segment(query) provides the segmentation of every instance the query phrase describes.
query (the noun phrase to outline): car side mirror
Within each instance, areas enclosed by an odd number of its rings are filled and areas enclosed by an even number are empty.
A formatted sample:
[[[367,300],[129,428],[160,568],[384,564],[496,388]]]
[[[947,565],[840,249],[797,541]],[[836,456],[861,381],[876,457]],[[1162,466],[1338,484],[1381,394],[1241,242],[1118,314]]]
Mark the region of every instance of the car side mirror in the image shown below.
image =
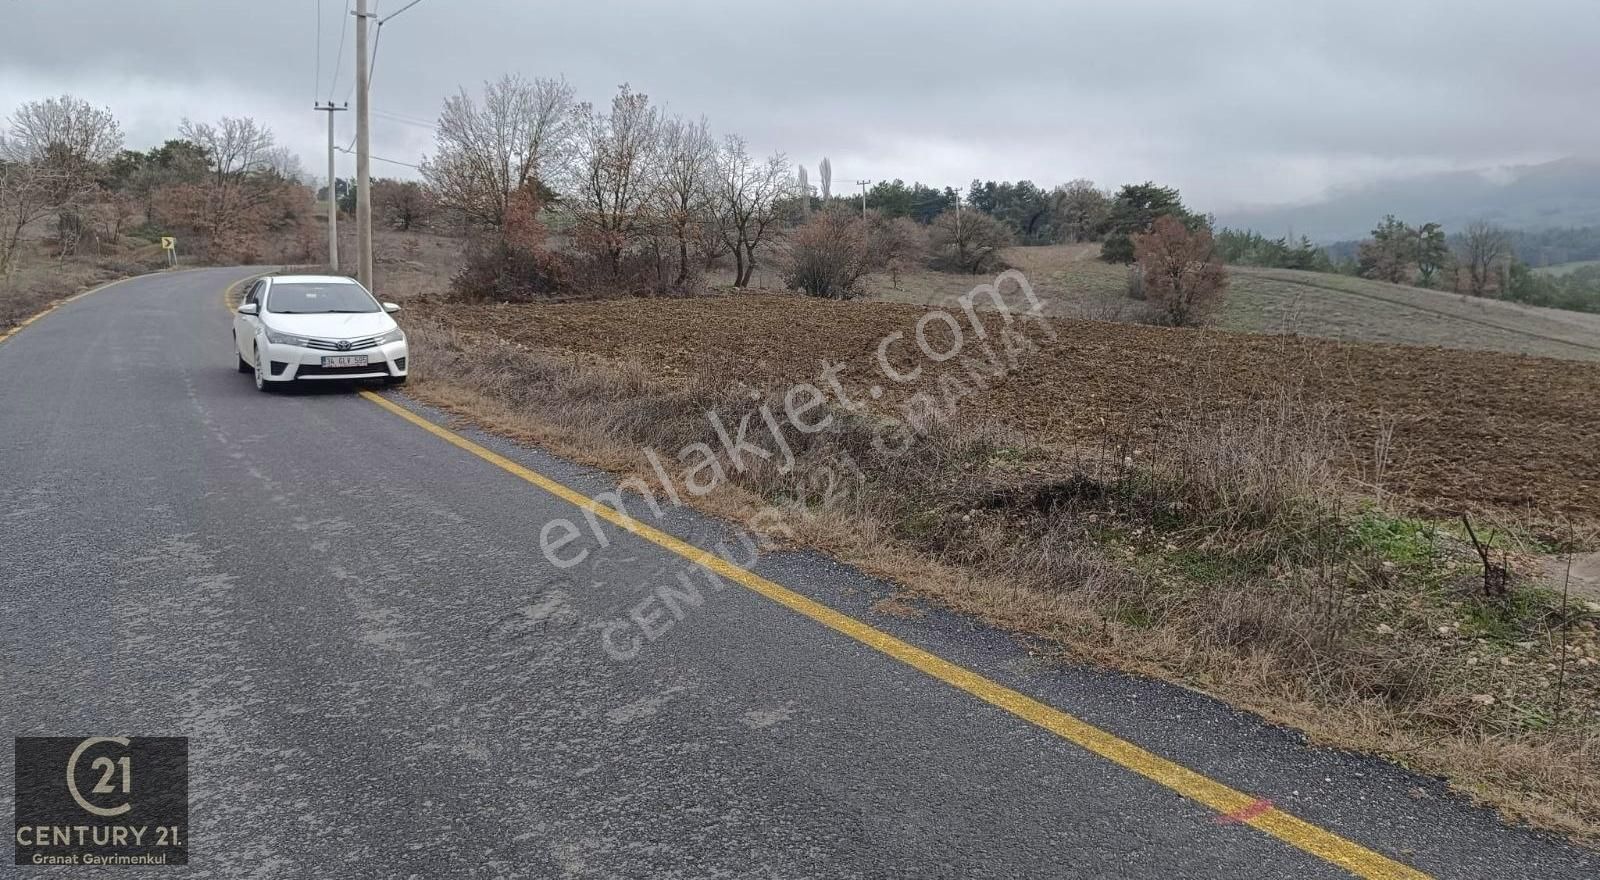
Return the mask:
[[[392,314],[400,310],[401,306],[392,302],[383,302],[382,307],[385,312]]]
[[[244,315],[259,315],[259,305],[256,303],[243,303],[238,307],[237,312]]]

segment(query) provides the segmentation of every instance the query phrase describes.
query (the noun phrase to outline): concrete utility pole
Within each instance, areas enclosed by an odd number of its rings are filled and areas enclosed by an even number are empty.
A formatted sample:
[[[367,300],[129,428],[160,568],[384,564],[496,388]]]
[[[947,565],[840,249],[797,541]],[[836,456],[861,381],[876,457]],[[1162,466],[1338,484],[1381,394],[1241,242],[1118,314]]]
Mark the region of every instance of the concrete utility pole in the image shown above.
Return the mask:
[[[325,104],[316,104],[314,109],[328,113],[327,139],[328,199],[329,203],[327,224],[328,230],[328,264],[332,272],[337,273],[339,269],[337,226],[338,208],[338,201],[336,188],[335,161],[334,113],[348,109],[348,107],[337,106],[330,101]]]
[[[865,220],[867,216],[867,186],[872,182],[869,180],[857,180],[856,182],[862,189],[862,209],[863,219]]]
[[[372,290],[373,262],[370,187],[369,78],[368,55],[368,19],[374,16],[368,12],[368,0],[356,0],[356,48],[355,52],[356,76],[356,138],[357,166],[356,170],[357,202],[356,220],[357,224],[358,256],[357,280],[368,289]]]

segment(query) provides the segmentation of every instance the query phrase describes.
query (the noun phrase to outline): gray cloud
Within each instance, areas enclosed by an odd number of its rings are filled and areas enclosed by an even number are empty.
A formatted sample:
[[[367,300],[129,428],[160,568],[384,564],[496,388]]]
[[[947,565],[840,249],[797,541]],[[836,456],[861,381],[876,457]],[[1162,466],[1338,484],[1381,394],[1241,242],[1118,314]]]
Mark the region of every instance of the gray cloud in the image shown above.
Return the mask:
[[[431,120],[445,94],[506,72],[567,76],[588,100],[603,101],[623,81],[686,115],[706,115],[718,131],[743,133],[759,150],[781,149],[808,165],[831,155],[838,180],[897,177],[958,186],[973,178],[1029,178],[1046,185],[1085,175],[1107,185],[1148,178],[1176,184],[1202,208],[1292,200],[1387,174],[1497,165],[1594,152],[1600,134],[1593,54],[1600,28],[1593,0],[1342,2],[1127,0],[1118,3],[922,2],[595,2],[567,4],[479,0],[427,0],[383,28],[374,88],[374,153],[414,163],[432,143],[428,128],[396,119]],[[169,0],[159,3],[15,0],[7,4],[0,69],[0,108],[66,90],[114,108],[136,146],[171,137],[181,116],[253,115],[265,121],[314,169],[322,169],[322,116],[309,109],[314,100],[348,95],[352,67],[348,33],[336,86],[330,88],[344,1],[321,0],[321,80],[317,82],[317,0]],[[379,13],[397,10],[405,0],[380,0]],[[352,120],[339,119],[346,141]]]

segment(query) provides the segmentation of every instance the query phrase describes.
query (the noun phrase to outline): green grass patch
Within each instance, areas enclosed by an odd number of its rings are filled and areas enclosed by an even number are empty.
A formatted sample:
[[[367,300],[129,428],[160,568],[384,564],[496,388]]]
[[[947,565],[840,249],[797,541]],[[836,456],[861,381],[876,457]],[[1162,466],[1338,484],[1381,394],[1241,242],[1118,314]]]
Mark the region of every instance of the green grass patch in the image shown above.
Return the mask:
[[[1356,516],[1347,527],[1354,549],[1364,550],[1381,559],[1411,569],[1433,566],[1439,559],[1438,526],[1422,520],[1408,517],[1393,517],[1374,509],[1369,509]]]

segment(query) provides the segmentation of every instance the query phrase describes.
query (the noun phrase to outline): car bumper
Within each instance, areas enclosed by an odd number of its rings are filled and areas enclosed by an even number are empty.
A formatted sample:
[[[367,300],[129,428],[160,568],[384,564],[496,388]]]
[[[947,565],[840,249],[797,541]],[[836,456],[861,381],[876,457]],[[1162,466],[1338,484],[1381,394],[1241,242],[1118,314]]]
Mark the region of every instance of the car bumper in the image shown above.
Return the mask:
[[[408,348],[405,340],[371,348],[348,352],[330,351],[283,344],[266,344],[264,355],[269,367],[266,378],[270,381],[327,381],[375,379],[407,376]],[[346,366],[324,366],[324,358],[363,357],[367,358],[366,365]]]

